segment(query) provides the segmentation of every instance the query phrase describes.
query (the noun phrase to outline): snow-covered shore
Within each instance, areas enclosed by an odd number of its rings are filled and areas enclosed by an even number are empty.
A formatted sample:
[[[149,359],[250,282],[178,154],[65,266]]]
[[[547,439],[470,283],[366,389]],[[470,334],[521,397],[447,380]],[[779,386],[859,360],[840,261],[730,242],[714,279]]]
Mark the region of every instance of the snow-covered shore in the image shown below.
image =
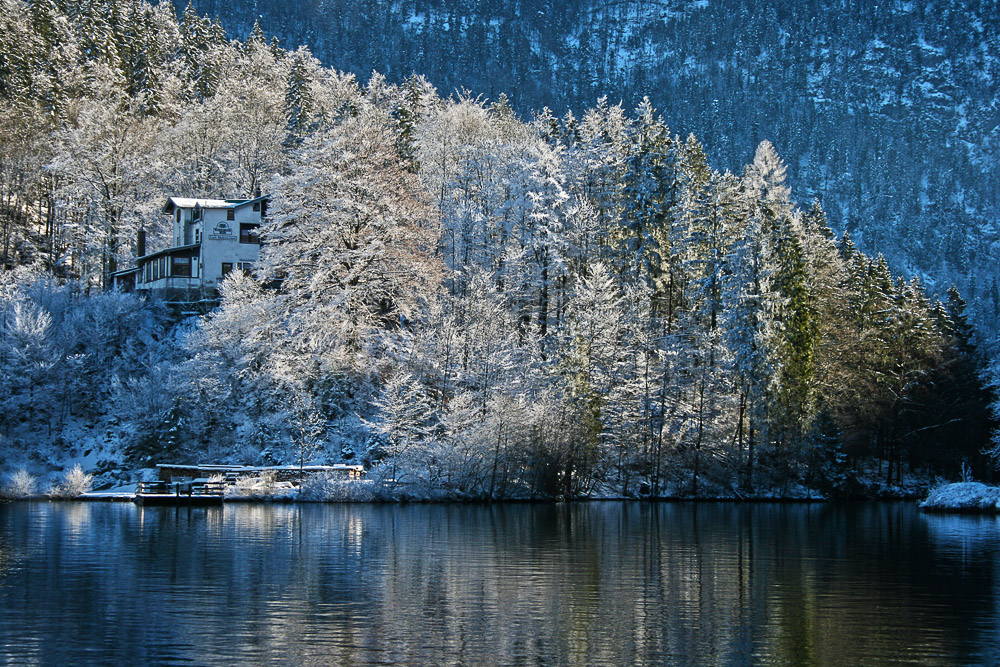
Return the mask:
[[[933,489],[925,500],[920,504],[920,508],[926,511],[941,512],[1000,513],[1000,488],[988,486],[977,482],[962,482],[943,485]]]

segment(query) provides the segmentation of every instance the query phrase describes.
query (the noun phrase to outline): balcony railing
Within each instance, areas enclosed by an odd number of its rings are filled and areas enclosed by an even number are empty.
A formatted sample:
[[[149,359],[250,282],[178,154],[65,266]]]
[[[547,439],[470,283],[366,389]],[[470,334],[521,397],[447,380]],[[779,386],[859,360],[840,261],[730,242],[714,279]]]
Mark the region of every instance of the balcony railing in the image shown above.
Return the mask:
[[[145,282],[141,282],[136,286],[142,289],[196,289],[201,287],[201,279],[197,277],[173,276],[168,276]]]

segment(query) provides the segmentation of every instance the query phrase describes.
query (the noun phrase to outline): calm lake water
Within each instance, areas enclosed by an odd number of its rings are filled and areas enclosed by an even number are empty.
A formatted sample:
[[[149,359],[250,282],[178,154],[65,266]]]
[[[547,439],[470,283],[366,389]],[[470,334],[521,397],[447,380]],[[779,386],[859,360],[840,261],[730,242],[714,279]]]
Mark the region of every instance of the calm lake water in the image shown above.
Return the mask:
[[[0,504],[0,664],[481,665],[1000,664],[1000,519],[922,515],[907,503],[858,506],[611,503],[475,506],[419,505],[304,505],[229,504],[222,508],[138,508],[128,503],[32,503]]]

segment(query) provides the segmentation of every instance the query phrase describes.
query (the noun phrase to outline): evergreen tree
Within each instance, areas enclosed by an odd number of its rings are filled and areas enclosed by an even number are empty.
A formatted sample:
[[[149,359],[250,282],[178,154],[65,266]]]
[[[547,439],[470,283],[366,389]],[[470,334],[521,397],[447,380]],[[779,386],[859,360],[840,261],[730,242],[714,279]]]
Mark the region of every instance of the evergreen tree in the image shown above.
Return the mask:
[[[772,397],[774,403],[769,418],[782,460],[786,462],[794,449],[798,447],[813,415],[815,355],[818,334],[816,306],[809,279],[803,244],[805,235],[800,214],[793,209],[785,181],[786,168],[770,143],[765,141],[760,144],[744,178],[749,195],[755,200],[753,215],[759,219],[767,250],[774,263],[769,288],[776,306],[773,312],[775,336],[773,344],[777,372]]]
[[[384,437],[386,441],[385,455],[389,460],[389,481],[396,483],[404,481],[406,476],[403,470],[410,471],[412,467],[406,466],[402,471],[399,466],[400,460],[431,433],[432,406],[419,382],[414,378],[406,374],[400,374],[391,379],[374,402],[377,413],[377,420],[373,423],[374,431]]]
[[[409,170],[414,173],[418,173],[420,166],[417,157],[417,126],[435,94],[433,87],[422,77],[414,75],[405,80],[402,85],[403,97],[399,104],[392,110],[391,115],[397,126],[398,137],[397,142],[397,151],[406,162]]]
[[[220,26],[198,15],[193,5],[189,3],[185,9],[179,26],[180,36],[179,54],[186,70],[186,75],[190,83],[194,98],[199,101],[204,101],[214,95],[220,73],[219,52],[225,44],[225,35]]]
[[[724,291],[725,341],[739,393],[738,412],[733,440],[737,444],[741,461],[740,486],[751,491],[755,485],[754,476],[762,444],[770,442],[769,422],[771,402],[775,394],[775,383],[781,372],[781,357],[777,354],[778,336],[776,329],[777,314],[780,306],[773,284],[777,263],[765,239],[761,215],[751,213],[743,222],[737,239],[727,259],[726,280]]]
[[[287,137],[284,144],[291,146],[298,146],[312,127],[313,103],[311,88],[311,83],[304,61],[308,54],[300,51],[293,56],[291,67],[288,74],[284,106],[287,123]]]
[[[644,282],[658,292],[662,290],[665,258],[670,251],[669,247],[661,247],[667,222],[668,209],[675,203],[674,143],[667,128],[655,113],[650,101],[646,98],[637,110],[637,119],[631,132],[629,149],[623,181],[622,198],[623,205],[620,229],[615,233],[618,237],[619,272],[627,280]]]
[[[563,334],[565,338],[561,346],[564,355],[560,363],[560,370],[564,374],[569,402],[579,425],[576,435],[579,441],[567,466],[567,477],[578,475],[586,476],[609,452],[617,450],[617,466],[620,486],[626,487],[625,476],[629,444],[620,425],[615,423],[614,415],[629,384],[623,340],[627,322],[623,312],[626,302],[618,292],[618,287],[605,267],[599,263],[591,266],[588,275],[577,284],[568,308],[567,325]],[[567,491],[575,484],[568,481]]]

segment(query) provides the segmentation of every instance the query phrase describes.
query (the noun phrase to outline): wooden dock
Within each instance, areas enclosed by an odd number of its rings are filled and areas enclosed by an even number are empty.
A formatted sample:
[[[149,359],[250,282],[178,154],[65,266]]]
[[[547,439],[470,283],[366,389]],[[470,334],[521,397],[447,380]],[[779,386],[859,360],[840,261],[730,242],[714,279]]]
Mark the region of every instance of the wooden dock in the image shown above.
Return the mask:
[[[169,482],[165,481],[141,482],[137,487],[134,500],[137,504],[152,506],[174,506],[178,505],[193,506],[205,506],[222,505],[226,482],[216,482],[205,479],[194,479],[196,480]]]
[[[192,506],[218,505],[223,502],[226,489],[235,486],[241,478],[253,478],[267,474],[271,476],[275,486],[291,488],[305,478],[317,475],[327,475],[346,480],[360,480],[364,474],[363,466],[346,464],[297,466],[293,465],[273,466],[254,466],[198,464],[191,465],[175,464],[157,464],[157,480],[139,483],[132,501],[142,505]]]

